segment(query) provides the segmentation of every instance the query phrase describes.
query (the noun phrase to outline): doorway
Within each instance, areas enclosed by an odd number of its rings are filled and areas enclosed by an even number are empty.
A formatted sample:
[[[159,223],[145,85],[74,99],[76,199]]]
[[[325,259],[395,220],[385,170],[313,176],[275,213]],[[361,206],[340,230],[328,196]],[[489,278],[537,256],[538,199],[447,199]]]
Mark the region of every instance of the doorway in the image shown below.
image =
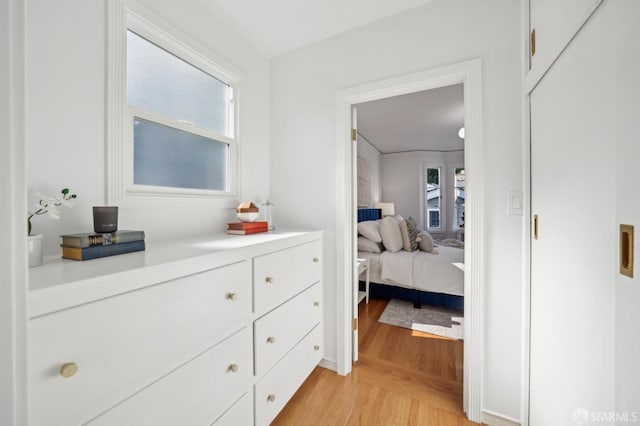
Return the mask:
[[[482,320],[483,301],[482,296],[482,224],[483,174],[481,75],[481,60],[475,59],[469,61],[420,72],[348,89],[337,93],[337,104],[338,184],[336,249],[337,257],[337,282],[344,283],[343,288],[337,292],[337,354],[336,367],[339,374],[345,375],[350,373],[352,356],[352,304],[353,284],[357,279],[357,269],[354,260],[357,254],[355,217],[356,197],[356,184],[354,177],[355,160],[352,138],[352,106],[360,103],[463,83],[464,88],[465,110],[465,150],[464,159],[467,189],[471,195],[466,198],[465,243],[469,250],[465,251],[464,307],[466,320],[464,327],[464,387],[463,408],[471,421],[481,421],[481,412]]]

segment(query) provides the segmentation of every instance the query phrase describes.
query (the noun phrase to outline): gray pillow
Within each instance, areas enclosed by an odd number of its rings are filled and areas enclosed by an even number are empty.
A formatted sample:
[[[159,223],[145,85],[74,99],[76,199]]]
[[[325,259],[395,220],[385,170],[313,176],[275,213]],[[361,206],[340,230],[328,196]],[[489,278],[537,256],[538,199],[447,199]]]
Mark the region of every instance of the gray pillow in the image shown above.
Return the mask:
[[[418,227],[414,220],[410,217],[404,221],[400,224],[400,228],[403,240],[403,250],[412,252],[418,250],[418,243],[417,239],[418,233]]]
[[[385,248],[390,252],[394,253],[399,251],[403,249],[403,243],[402,236],[400,230],[400,225],[397,220],[392,217],[386,217],[380,221],[380,234],[382,238],[382,242]]]
[[[364,252],[375,253],[381,253],[382,249],[381,244],[370,240],[362,236],[358,237],[358,251]]]
[[[358,233],[370,240],[374,242],[378,243],[382,242],[379,226],[379,221],[364,221],[358,223]]]
[[[434,243],[433,239],[431,235],[425,231],[420,231],[417,236],[419,240],[418,244],[421,251],[429,252],[433,252],[434,248]]]

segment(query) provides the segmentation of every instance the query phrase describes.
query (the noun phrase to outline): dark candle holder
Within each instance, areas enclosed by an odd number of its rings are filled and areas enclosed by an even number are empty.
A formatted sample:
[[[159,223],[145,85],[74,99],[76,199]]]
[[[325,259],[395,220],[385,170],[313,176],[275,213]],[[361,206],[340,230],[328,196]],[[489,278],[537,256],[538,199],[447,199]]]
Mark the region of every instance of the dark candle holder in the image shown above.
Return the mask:
[[[99,233],[109,233],[117,231],[118,217],[118,206],[105,206],[103,207],[93,207],[94,232]]]

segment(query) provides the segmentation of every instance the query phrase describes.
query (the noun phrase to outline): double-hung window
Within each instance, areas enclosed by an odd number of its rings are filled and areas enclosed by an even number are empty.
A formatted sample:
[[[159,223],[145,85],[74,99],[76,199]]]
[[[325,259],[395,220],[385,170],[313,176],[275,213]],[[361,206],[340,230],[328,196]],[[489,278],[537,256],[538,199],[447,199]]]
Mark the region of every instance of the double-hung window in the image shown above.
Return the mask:
[[[235,193],[237,110],[234,85],[239,79],[196,47],[195,43],[175,33],[165,25],[161,27],[150,23],[148,16],[142,17],[117,1],[110,11],[110,19],[116,23],[110,23],[110,70],[114,75],[109,77],[110,112],[109,128],[113,131],[108,140],[109,159],[109,202],[127,205],[127,201],[184,199],[189,198],[208,199],[231,195]]]
[[[425,180],[424,184],[425,196],[425,216],[424,220],[427,230],[433,232],[442,230],[443,226],[441,222],[442,216],[442,203],[444,186],[442,180],[442,167],[425,167]]]

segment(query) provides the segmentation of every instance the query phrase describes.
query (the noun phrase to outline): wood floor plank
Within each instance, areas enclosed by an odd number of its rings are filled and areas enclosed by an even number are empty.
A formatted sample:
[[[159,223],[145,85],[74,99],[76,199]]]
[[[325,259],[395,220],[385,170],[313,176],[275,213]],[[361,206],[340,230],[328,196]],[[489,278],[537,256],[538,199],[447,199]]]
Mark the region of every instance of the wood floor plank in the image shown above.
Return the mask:
[[[463,342],[379,323],[378,319],[386,306],[387,301],[372,299],[368,305],[361,302],[359,309],[359,345],[360,359],[353,367],[352,373],[345,377],[318,366],[273,422],[272,425],[339,425],[397,425],[464,426],[476,424],[467,420],[462,410]]]

